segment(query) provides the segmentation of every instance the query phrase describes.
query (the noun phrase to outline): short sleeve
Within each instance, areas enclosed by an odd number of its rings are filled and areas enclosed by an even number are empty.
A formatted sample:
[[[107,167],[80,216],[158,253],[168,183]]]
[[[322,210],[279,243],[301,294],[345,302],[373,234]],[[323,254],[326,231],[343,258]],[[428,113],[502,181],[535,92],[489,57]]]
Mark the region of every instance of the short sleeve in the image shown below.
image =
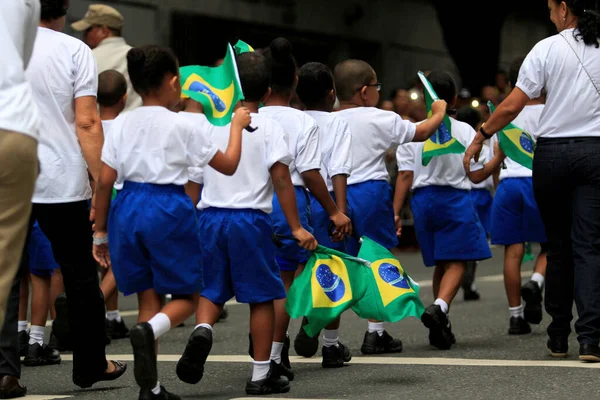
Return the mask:
[[[210,139],[209,134],[203,127],[189,123],[187,124],[190,131],[190,135],[188,139],[186,148],[188,152],[188,161],[190,166],[204,168],[214,157],[218,151],[218,149]]]
[[[296,148],[297,152],[295,160],[295,165],[298,172],[301,173],[311,170],[320,170],[321,166],[321,154],[319,142],[319,129],[315,121],[310,126],[299,135]]]
[[[408,144],[399,145],[396,152],[396,156],[398,171],[414,171],[415,166],[416,150],[416,144],[410,143],[406,143]]]
[[[84,44],[82,42],[78,50],[74,53],[75,76],[73,92],[74,98],[86,96],[97,96],[98,84],[98,79],[97,66],[94,57],[90,48]]]
[[[394,117],[392,125],[393,129],[393,133],[392,144],[401,145],[407,143],[413,142],[416,132],[416,124],[410,121],[402,119],[400,116],[394,113]]]
[[[118,121],[120,120],[116,120],[107,126],[107,131],[104,132],[104,142],[102,150],[101,159],[102,162],[114,169],[117,170],[117,158],[116,143],[115,137],[118,133],[117,131],[121,125]]]
[[[270,170],[273,165],[278,162],[288,166],[293,162],[293,157],[290,153],[288,143],[289,139],[287,134],[279,123],[272,122],[274,124],[270,124],[270,134],[266,136],[267,143],[266,144],[266,155],[267,169]]]
[[[188,180],[195,183],[202,185],[204,184],[203,177],[203,168],[197,167],[189,167],[188,170]]]
[[[548,46],[543,46],[539,42],[529,53],[524,60],[520,69],[516,86],[520,89],[531,99],[539,97],[546,83],[545,78],[545,65],[546,55],[544,49]]]
[[[351,151],[352,139],[351,132],[348,123],[340,118],[336,118],[332,128],[335,133],[333,146],[329,165],[327,167],[329,176],[332,177],[338,175],[351,175],[352,165],[352,155]]]

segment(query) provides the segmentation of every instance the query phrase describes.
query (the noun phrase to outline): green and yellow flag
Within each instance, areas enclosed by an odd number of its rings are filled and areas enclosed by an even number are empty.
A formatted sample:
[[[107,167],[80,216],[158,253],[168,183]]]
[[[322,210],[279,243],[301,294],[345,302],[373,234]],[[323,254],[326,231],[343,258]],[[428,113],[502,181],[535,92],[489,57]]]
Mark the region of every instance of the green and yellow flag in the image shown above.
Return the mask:
[[[532,165],[535,147],[535,142],[530,134],[510,123],[510,124],[498,132],[499,146],[508,158],[529,169],[532,169]],[[490,101],[487,104],[492,115],[496,109]]]
[[[235,60],[235,54],[231,46],[228,43],[226,55],[222,64],[216,67],[196,66],[185,66],[180,68],[182,91],[182,96],[191,98],[201,103],[204,108],[204,113],[211,124],[218,126],[224,126],[230,123],[235,105],[239,101],[244,99],[243,93]]]
[[[304,270],[295,280],[287,295],[286,308],[291,318],[297,318],[306,316],[309,323],[303,327],[309,336],[313,337],[364,296],[366,288],[365,277],[368,272],[367,262],[319,245],[308,261]]]
[[[255,52],[254,48],[247,43],[241,40],[238,40],[234,46],[235,53],[238,55],[248,52]]]
[[[365,294],[352,308],[360,318],[391,322],[396,322],[407,317],[413,317],[420,318],[425,308],[419,296],[419,286],[406,272],[394,255],[382,246],[367,237],[362,237],[362,243],[358,257],[371,263],[365,278],[366,289]]]
[[[422,155],[422,165],[427,166],[433,157],[448,154],[456,154],[465,153],[465,146],[452,136],[450,118],[446,114],[442,123],[437,130],[424,144]],[[428,115],[428,119],[432,114],[431,104],[439,99],[436,93],[430,83],[427,79],[423,72],[419,71],[418,75],[424,86],[424,94]]]

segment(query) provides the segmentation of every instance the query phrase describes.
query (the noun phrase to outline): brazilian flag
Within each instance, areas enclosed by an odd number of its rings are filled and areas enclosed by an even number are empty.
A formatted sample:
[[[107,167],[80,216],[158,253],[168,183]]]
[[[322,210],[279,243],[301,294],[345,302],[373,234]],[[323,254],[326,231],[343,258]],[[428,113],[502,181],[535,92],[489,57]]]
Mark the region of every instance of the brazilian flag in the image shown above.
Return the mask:
[[[318,246],[307,263],[304,270],[295,280],[287,295],[286,308],[291,318],[297,318],[306,316],[309,323],[303,327],[307,334],[313,337],[363,297],[366,289],[365,278],[369,272],[366,261],[355,258],[329,248]]]
[[[465,152],[464,145],[454,138],[451,131],[451,122],[449,116],[445,115],[442,123],[437,130],[424,144],[422,155],[422,165],[427,166],[433,157],[448,154],[460,154]],[[419,70],[418,75],[424,86],[424,93],[426,105],[428,113],[428,118],[432,116],[431,104],[439,99],[436,93],[424,74]]]
[[[230,123],[235,105],[244,98],[235,59],[235,54],[230,44],[227,44],[227,51],[223,63],[216,67],[196,66],[185,66],[180,68],[182,91],[182,97],[188,97],[201,103],[204,108],[204,113],[210,123],[217,126],[224,126]]]
[[[499,146],[506,156],[519,164],[529,169],[532,169],[533,157],[534,156],[535,142],[530,134],[510,123],[510,124],[498,132]],[[495,110],[495,108],[491,102],[488,102],[488,106],[492,114]]]
[[[247,43],[241,40],[238,40],[234,46],[235,53],[238,55],[248,52],[255,52],[254,48]]]
[[[373,319],[381,321],[396,322],[407,317],[413,317],[420,318],[425,308],[419,296],[419,285],[410,278],[394,255],[382,246],[367,237],[363,237],[358,257],[370,262],[370,268],[365,281],[367,286],[365,294],[352,308],[359,317],[366,319]]]

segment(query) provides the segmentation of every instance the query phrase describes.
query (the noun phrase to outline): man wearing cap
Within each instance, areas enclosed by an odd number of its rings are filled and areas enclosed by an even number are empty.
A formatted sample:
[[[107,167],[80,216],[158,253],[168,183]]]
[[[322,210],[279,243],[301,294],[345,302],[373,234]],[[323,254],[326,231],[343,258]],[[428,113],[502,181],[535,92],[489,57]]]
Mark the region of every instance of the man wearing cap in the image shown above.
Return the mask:
[[[126,43],[121,34],[124,21],[123,16],[115,9],[107,5],[99,4],[92,4],[82,19],[72,24],[71,27],[75,30],[83,33],[83,41],[91,48],[97,64],[99,73],[109,70],[116,70],[121,73],[126,77],[128,85],[128,95],[126,105],[124,111],[129,111],[142,105],[142,101],[139,95],[133,90],[127,70],[127,62],[126,58],[127,52],[133,47]]]

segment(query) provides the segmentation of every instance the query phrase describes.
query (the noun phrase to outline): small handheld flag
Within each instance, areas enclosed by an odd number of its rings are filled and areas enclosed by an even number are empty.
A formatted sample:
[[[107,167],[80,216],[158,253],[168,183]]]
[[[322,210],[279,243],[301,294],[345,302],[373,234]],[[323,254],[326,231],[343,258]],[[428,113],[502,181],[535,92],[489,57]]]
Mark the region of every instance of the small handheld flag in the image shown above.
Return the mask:
[[[464,153],[465,149],[464,145],[454,138],[451,131],[451,122],[449,116],[445,115],[442,123],[437,130],[424,144],[422,156],[422,162],[423,166],[427,166],[433,157],[448,154],[457,154]],[[428,119],[432,114],[432,104],[439,99],[435,91],[426,77],[423,72],[419,71],[418,75],[424,86],[424,92],[426,105],[428,114]]]
[[[238,55],[248,52],[255,52],[254,48],[247,43],[241,40],[238,40],[234,46],[235,53]]]
[[[529,169],[532,169],[533,158],[535,147],[535,142],[530,134],[510,123],[510,124],[498,132],[499,146],[506,156],[519,164]],[[496,109],[490,101],[487,104],[492,115]]]

